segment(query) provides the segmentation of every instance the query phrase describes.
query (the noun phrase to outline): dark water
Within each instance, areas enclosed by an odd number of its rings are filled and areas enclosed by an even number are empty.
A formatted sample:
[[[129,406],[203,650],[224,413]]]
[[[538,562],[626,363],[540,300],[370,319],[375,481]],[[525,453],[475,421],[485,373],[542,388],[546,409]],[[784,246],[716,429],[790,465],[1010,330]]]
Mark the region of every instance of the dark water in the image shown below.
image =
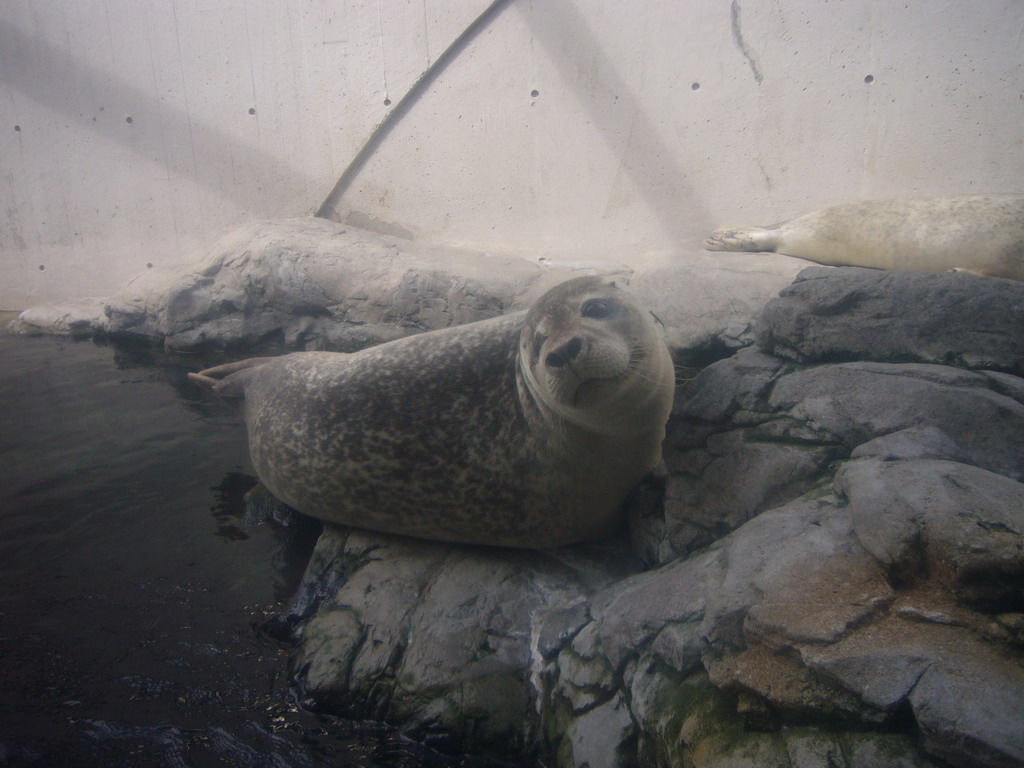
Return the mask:
[[[184,373],[201,367],[199,360],[171,360],[151,350],[132,350],[52,338],[23,338],[0,333],[0,766],[176,766],[385,766],[462,765],[404,742],[384,726],[351,724],[298,710],[288,692],[286,647],[262,633],[260,624],[285,608],[317,533],[306,526],[281,527],[244,521],[242,496],[253,484],[242,424],[231,408],[186,385]]]

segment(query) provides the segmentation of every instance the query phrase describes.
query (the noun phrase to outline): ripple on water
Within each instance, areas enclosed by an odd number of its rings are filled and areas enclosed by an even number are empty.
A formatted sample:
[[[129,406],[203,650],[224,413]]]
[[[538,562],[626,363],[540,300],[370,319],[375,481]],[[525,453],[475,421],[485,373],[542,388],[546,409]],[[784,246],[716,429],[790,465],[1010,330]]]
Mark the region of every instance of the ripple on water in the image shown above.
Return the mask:
[[[5,767],[50,765],[151,767],[173,765],[405,766],[462,764],[408,744],[383,726],[351,724],[298,710],[287,689],[287,648],[260,633],[259,626],[282,609],[308,556],[316,528],[283,529],[245,519],[241,496],[254,484],[241,420],[228,406],[189,388],[184,373],[202,367],[199,361],[170,359],[150,349],[126,349],[64,339],[16,337],[0,333],[0,760]]]

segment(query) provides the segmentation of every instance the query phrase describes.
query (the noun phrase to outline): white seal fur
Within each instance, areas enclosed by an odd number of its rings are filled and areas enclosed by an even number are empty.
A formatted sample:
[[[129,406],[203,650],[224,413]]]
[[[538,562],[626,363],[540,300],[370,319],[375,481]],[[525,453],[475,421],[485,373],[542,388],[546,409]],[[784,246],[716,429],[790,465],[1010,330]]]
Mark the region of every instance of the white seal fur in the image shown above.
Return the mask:
[[[1024,195],[1001,195],[969,195],[865,201],[834,206],[810,213],[773,226],[716,230],[704,244],[706,249],[714,251],[772,251],[824,264],[869,267],[894,270],[940,271],[957,270],[1024,281]]]

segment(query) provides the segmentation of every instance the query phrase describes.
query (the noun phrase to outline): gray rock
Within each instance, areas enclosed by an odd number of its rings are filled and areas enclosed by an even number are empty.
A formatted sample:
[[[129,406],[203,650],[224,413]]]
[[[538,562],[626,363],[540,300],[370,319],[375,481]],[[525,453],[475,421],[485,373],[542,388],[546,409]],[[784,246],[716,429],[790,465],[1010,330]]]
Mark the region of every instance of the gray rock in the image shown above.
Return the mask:
[[[905,737],[894,734],[885,736],[851,733],[844,733],[829,737],[812,730],[795,729],[784,734],[788,755],[792,768],[830,768],[837,765],[847,765],[859,768],[922,768],[936,765],[932,762],[920,756],[914,744]]]
[[[744,424],[757,424],[771,417],[765,405],[765,399],[778,376],[794,369],[784,362],[751,348],[747,348],[730,357],[702,370],[698,376],[687,384],[682,397],[677,397],[672,412],[673,422],[683,420],[682,424],[673,424],[666,437],[667,446],[683,449],[702,443],[706,439],[708,427],[701,424],[712,425],[733,422]]]
[[[413,333],[481,320],[522,308],[553,285],[579,272],[611,274],[630,282],[665,324],[670,345],[682,361],[718,358],[739,347],[753,343],[753,325],[764,304],[792,279],[802,261],[779,256],[685,253],[648,262],[636,269],[597,263],[562,263],[429,245],[316,218],[255,222],[227,235],[203,257],[178,268],[147,270],[113,297],[88,303],[70,302],[28,309],[12,326],[16,331],[38,333],[106,333],[147,338],[177,349],[278,344],[288,348],[352,351]],[[678,302],[677,290],[686,293],[686,302]]]
[[[924,362],[954,365],[973,369],[988,368],[1024,375],[1024,285],[1016,281],[953,272],[928,274],[874,270],[853,267],[833,268],[814,267],[802,271],[795,282],[765,306],[757,344],[768,353],[803,362],[832,362],[857,359],[890,362]]]
[[[341,710],[348,709],[349,678],[347,674],[356,653],[365,640],[364,626],[355,612],[347,607],[320,611],[303,629],[303,642],[301,654],[296,661],[299,676],[309,696],[315,697],[318,706]]]
[[[874,457],[884,460],[919,458],[945,459],[966,464],[970,460],[953,438],[935,424],[926,426],[912,426],[882,435],[859,445],[851,452],[850,457],[855,459],[859,458]]]
[[[74,336],[81,335],[89,335],[96,332],[104,332],[107,327],[107,319],[104,312],[105,300],[101,298],[81,298],[34,307],[20,313],[8,326],[11,332],[29,335],[45,334]]]
[[[849,450],[877,437],[912,427],[930,426],[940,429],[954,442],[970,463],[1018,478],[1024,478],[1024,405],[991,389],[991,379],[983,375],[944,366],[913,364],[856,363],[812,367],[778,378],[766,404],[785,419],[776,418],[771,430],[779,436],[845,446]]]
[[[631,711],[635,719],[638,733],[638,758],[641,765],[669,764],[682,761],[683,753],[682,719],[681,712],[685,706],[680,703],[686,689],[685,678],[653,655],[645,655],[640,658],[630,686]]]
[[[958,659],[958,664],[936,664],[925,671],[910,696],[914,714],[925,740],[928,751],[951,764],[980,768],[1009,768],[1024,765],[1024,731],[1020,728],[1024,719],[1024,682],[1019,661],[993,657],[982,647],[969,659]]]
[[[443,545],[327,526],[316,548],[287,624],[297,630],[292,673],[304,704],[338,714],[397,723],[407,735],[445,749],[544,761],[553,766],[744,766],[791,768],[967,765],[1023,766],[1024,705],[1024,391],[1024,285],[961,274],[902,274],[852,268],[808,268],[774,300],[800,262],[772,255],[682,254],[614,273],[628,279],[663,322],[677,361],[690,366],[736,352],[703,370],[679,392],[668,427],[664,469],[634,496],[630,541],[541,553]],[[559,265],[437,248],[315,219],[254,223],[224,239],[202,260],[172,272],[149,271],[112,299],[29,310],[14,324],[24,332],[101,332],[149,337],[173,347],[279,342],[290,347],[355,349],[410,333],[481,319],[522,307],[553,283],[591,265]]]
[[[715,688],[732,694],[747,725],[762,729],[788,725],[784,739],[752,739],[748,729],[711,753],[711,765],[933,765],[931,757],[958,765],[1019,765],[1024,676],[1015,650],[1020,644],[1019,606],[1024,603],[1024,442],[1023,380],[1009,373],[1021,326],[993,326],[989,347],[956,351],[972,343],[942,302],[891,322],[910,346],[897,354],[871,341],[872,352],[852,351],[822,332],[827,345],[813,349],[815,322],[853,328],[879,308],[854,292],[832,307],[839,313],[798,321],[775,305],[764,312],[762,339],[778,341],[796,325],[808,332],[797,352],[765,343],[710,366],[687,385],[674,407],[666,447],[665,539],[678,556],[711,542],[710,551],[680,561],[691,566],[715,557],[719,568],[700,579],[707,598],[701,627],[702,661]],[[632,680],[632,706],[641,724],[640,747],[664,763],[682,759],[663,736],[674,728],[664,691],[674,669],[659,660]],[[800,724],[859,723],[858,728],[890,727],[909,708],[924,739],[922,752],[904,735],[886,743],[873,735],[856,744],[835,732],[796,737]],[[821,270],[812,289],[824,297],[850,291],[854,276],[845,270]],[[894,365],[893,359],[998,366],[1002,372],[909,362]],[[954,332],[928,346],[922,341],[945,321]],[[639,542],[646,551],[664,553],[664,542]],[[687,632],[680,633],[680,655],[687,656]],[[857,355],[877,361],[835,363]],[[673,563],[660,570],[694,574]]]
[[[521,259],[441,249],[363,231],[314,217],[254,223],[224,237],[205,257],[182,268],[160,272],[152,269],[108,301],[109,333],[157,338],[172,347],[189,348],[206,345],[254,345],[271,339],[289,347],[332,348],[349,351],[416,332],[484,319],[509,311],[550,277],[540,266]]]
[[[845,733],[837,736],[837,740],[842,748],[846,763],[853,768],[937,768],[938,764],[922,755],[913,740],[901,734],[873,734]]]
[[[756,322],[764,306],[789,284],[806,263],[802,260],[770,254],[747,254],[738,258],[735,254],[701,251],[675,254],[650,261],[639,268],[629,284],[664,323],[670,346],[683,364],[697,364],[721,357],[753,343]]]
[[[1019,661],[1024,625],[1024,386],[1014,362],[1013,309],[974,316],[1020,289],[970,276],[898,276],[868,271],[811,269],[763,314],[759,348],[749,347],[707,367],[681,390],[668,425],[664,469],[634,496],[630,540],[542,553],[453,546],[327,526],[314,552],[290,616],[297,643],[291,671],[303,704],[340,715],[393,722],[409,736],[447,750],[544,761],[551,766],[853,766],[1024,765],[1020,736],[1024,674]],[[171,275],[148,274],[103,306],[105,319],[60,321],[66,326],[148,336],[176,347],[277,339],[289,345],[351,349],[413,332],[481,318],[519,307],[571,269],[477,254],[461,256],[315,219],[254,225],[225,240],[206,260]],[[637,270],[631,280],[664,322],[679,361],[694,363],[751,343],[754,318],[772,280],[764,265],[730,253],[714,262],[657,260]]]
[[[568,648],[560,652],[557,663],[559,684],[555,692],[567,700],[574,715],[581,715],[607,702],[614,696],[617,687],[613,667],[601,651],[600,647],[595,645],[597,625],[592,622],[573,638]]]
[[[593,583],[593,570],[599,566],[607,580],[620,569],[606,564],[608,553],[587,556],[454,546],[326,526],[315,550],[297,603],[310,618],[301,624],[299,649],[293,660],[293,675],[308,706],[360,718],[395,722],[411,737],[454,751],[507,753],[508,749],[537,749],[538,717],[536,677],[543,662],[537,649],[539,625],[548,611],[560,629],[550,633],[549,644],[566,639],[583,650],[571,603]],[[592,710],[595,695],[605,701],[616,693],[598,674],[608,661],[582,652],[566,678],[580,712]]]
[[[651,655],[669,669],[683,674],[687,674],[700,667],[704,646],[704,639],[701,629],[702,613],[690,621],[679,622],[669,621],[655,636],[650,648]]]
[[[665,506],[672,510],[667,531],[668,538],[676,552],[689,552],[707,544],[762,512],[804,494],[808,484],[821,476],[829,464],[844,452],[836,446],[768,441],[755,429],[741,429],[709,436],[704,447],[681,454],[669,454],[666,459],[671,475],[666,483]]]
[[[834,480],[837,490],[849,499],[854,533],[863,547],[889,569],[889,577],[906,587],[927,575],[963,602],[992,610],[1024,604],[1024,484],[1004,476],[965,464],[929,459],[911,459],[893,462],[876,459],[865,459],[844,464]]]
[[[637,656],[639,649],[648,647],[667,626],[683,623],[698,623],[705,610],[705,596],[703,586],[707,579],[716,574],[720,564],[715,556],[685,561],[680,561],[659,569],[622,579],[591,595],[589,613],[594,617],[593,636],[599,643],[602,655],[607,659],[612,669],[621,674],[628,660]],[[687,647],[671,647],[666,643],[672,637],[668,635],[663,639],[664,655],[686,657]],[[685,636],[679,636],[677,640],[685,641]]]
[[[547,612],[538,633],[536,649],[543,659],[549,659],[557,655],[559,651],[571,641],[582,628],[591,622],[588,604],[581,594],[578,599],[552,609]]]
[[[552,755],[557,765],[634,765],[641,756],[654,765],[829,765],[933,765],[908,736],[886,733],[903,706],[911,706],[933,755],[968,765],[1014,754],[1014,696],[1024,677],[1012,654],[991,647],[992,623],[979,608],[944,591],[946,573],[932,567],[897,594],[888,582],[888,564],[860,544],[858,503],[844,504],[844,496],[815,493],[758,516],[702,554],[589,590],[592,579],[560,556],[496,552],[484,556],[431,545],[352,533],[344,549],[347,557],[372,558],[324,606],[303,633],[297,675],[311,700],[370,702],[376,717],[403,722],[409,735],[425,738],[453,730],[461,736],[441,743],[456,748],[493,749],[496,743]],[[962,484],[992,474],[966,465],[928,460],[881,461],[870,458],[850,462],[837,488],[857,489],[867,466],[914,465],[926,484],[925,469],[953,472]],[[969,680],[975,695],[951,699],[939,684],[922,688],[925,672],[942,669],[946,675]],[[943,498],[924,498],[913,509],[890,512],[931,520],[943,513]],[[757,728],[793,725],[782,736],[759,733]],[[936,546],[953,547],[944,528],[937,527]],[[938,614],[959,616],[955,626],[927,619]],[[486,580],[494,594],[481,595],[477,587]],[[848,727],[884,729],[849,735]],[[998,527],[1001,520],[986,512],[981,518]],[[395,606],[415,605],[395,619]],[[1015,498],[1006,499],[1013,510],[1022,509]]]
[[[875,456],[885,459],[936,458],[965,463],[1019,480],[1024,478],[1024,404],[1007,393],[1016,394],[1015,377],[933,365],[860,362],[805,367],[783,364],[757,351],[748,349],[706,368],[688,385],[674,407],[665,444],[665,461],[670,473],[666,482],[664,529],[649,525],[654,541],[638,541],[638,550],[659,553],[662,562],[706,545],[763,511],[797,497],[829,479],[833,463],[844,458]]]
[[[993,371],[982,371],[992,382],[992,389],[997,392],[1013,399],[1020,403],[1024,403],[1024,378]]]
[[[908,702],[931,754],[956,766],[1020,765],[1024,755],[1019,724],[1024,713],[1024,678],[1018,658],[965,628],[923,623],[908,624],[897,610],[874,625],[869,639],[855,634],[832,646],[802,648],[802,659],[811,667],[833,677],[859,696],[891,711]]]
[[[619,693],[612,699],[571,721],[564,741],[570,745],[569,758],[572,765],[591,768],[625,768],[632,763],[629,746],[634,729],[634,724],[623,694]]]
[[[917,653],[900,647],[892,648],[876,645],[870,649],[860,649],[862,653],[852,652],[847,656],[834,647],[827,653],[805,653],[803,659],[812,669],[823,672],[856,694],[867,704],[880,710],[892,711],[905,700],[923,674],[933,664],[933,654]]]

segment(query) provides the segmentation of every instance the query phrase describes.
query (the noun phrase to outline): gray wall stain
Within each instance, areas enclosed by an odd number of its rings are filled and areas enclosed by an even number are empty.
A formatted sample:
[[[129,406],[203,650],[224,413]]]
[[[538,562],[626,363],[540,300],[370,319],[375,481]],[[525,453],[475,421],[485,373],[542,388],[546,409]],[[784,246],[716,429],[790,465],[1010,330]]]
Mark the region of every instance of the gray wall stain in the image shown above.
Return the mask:
[[[731,7],[731,18],[732,34],[737,47],[746,59],[751,69],[755,80],[759,85],[762,83],[763,77],[759,64],[744,40],[741,28],[740,13],[741,11],[738,0],[732,0]]]

